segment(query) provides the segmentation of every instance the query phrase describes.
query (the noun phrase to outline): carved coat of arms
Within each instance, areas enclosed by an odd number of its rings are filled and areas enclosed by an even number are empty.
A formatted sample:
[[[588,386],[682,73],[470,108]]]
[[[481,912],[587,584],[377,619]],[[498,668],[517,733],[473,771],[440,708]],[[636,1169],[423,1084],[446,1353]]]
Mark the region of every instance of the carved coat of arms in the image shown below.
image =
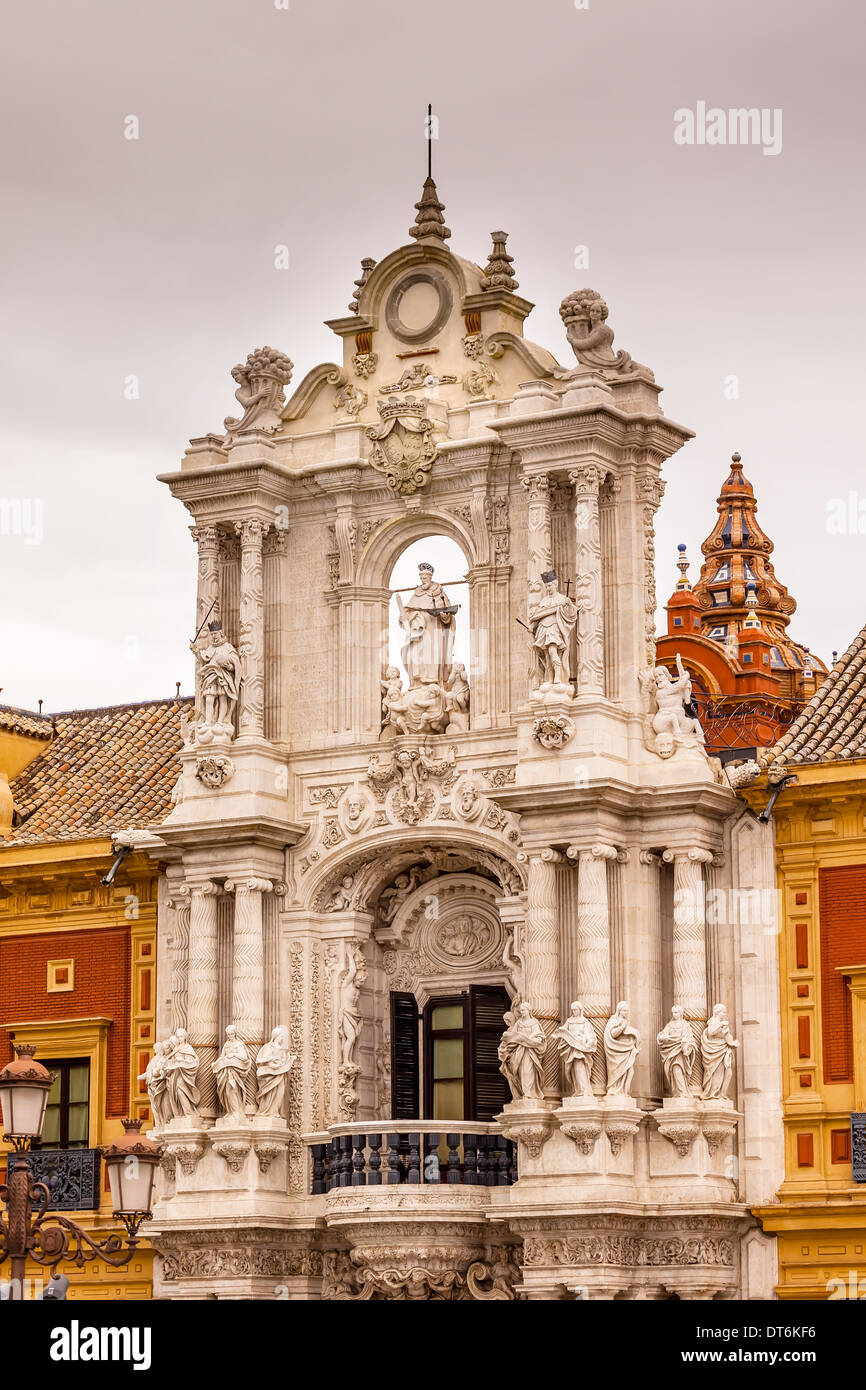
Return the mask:
[[[366,432],[373,445],[370,458],[371,466],[384,475],[389,486],[399,495],[408,496],[426,484],[437,452],[432,440],[433,422],[426,417],[426,402],[408,396],[379,402],[377,407],[382,421],[381,426],[368,428]]]

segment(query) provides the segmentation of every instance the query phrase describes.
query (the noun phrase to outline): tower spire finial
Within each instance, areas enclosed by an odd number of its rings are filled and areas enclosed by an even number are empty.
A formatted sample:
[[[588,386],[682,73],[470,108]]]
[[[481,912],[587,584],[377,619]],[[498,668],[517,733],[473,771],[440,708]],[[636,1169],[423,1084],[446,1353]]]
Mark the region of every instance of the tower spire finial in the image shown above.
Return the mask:
[[[428,145],[427,176],[425,180],[420,201],[415,204],[417,214],[414,225],[409,229],[409,235],[417,240],[436,239],[443,242],[451,236],[451,231],[444,223],[444,206],[439,199],[432,175],[432,141],[435,137],[437,119],[432,112],[432,103],[428,103],[425,130]]]
[[[427,171],[427,178],[432,180],[432,140],[433,136],[432,131],[433,122],[432,115],[432,103],[428,103],[426,131],[428,148]]]

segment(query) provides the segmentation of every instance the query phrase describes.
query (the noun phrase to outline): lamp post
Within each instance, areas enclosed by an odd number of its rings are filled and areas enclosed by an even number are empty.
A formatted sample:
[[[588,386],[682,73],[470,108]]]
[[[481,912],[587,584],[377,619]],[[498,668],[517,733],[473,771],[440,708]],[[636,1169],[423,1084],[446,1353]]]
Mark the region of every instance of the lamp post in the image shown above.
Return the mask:
[[[15,1162],[7,1166],[7,1180],[0,1193],[6,1207],[5,1217],[0,1213],[0,1265],[8,1257],[11,1262],[12,1299],[22,1299],[27,1257],[55,1272],[59,1264],[67,1259],[80,1267],[96,1257],[117,1268],[126,1265],[135,1253],[140,1225],[151,1216],[155,1173],[161,1150],[140,1133],[140,1120],[123,1119],[124,1136],[101,1149],[108,1171],[115,1216],[123,1223],[127,1233],[127,1244],[115,1233],[98,1242],[67,1217],[55,1214],[48,1217],[49,1187],[34,1180],[27,1152],[33,1141],[40,1140],[52,1075],[35,1057],[34,1046],[16,1046],[16,1058],[0,1071],[0,1102],[5,1140],[12,1145]]]

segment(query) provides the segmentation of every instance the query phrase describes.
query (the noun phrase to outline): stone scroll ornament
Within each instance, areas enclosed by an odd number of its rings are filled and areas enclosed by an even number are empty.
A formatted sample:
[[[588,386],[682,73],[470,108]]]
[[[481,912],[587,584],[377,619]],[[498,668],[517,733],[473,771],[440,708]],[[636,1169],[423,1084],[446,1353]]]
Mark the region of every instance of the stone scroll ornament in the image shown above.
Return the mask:
[[[629,1008],[627,1002],[621,1001],[606,1023],[603,1035],[603,1045],[607,1070],[607,1084],[606,1095],[611,1096],[629,1096],[635,1064],[640,1048],[640,1036],[638,1030],[628,1022]]]
[[[673,678],[666,667],[650,668],[642,673],[641,680],[645,706],[644,721],[644,742],[646,747],[663,759],[671,758],[680,748],[691,748],[703,751],[705,747],[705,736],[699,720],[690,713],[692,690],[691,680],[678,651],[676,655],[677,677]]]
[[[243,1117],[245,1108],[245,1080],[252,1067],[252,1058],[246,1045],[237,1035],[236,1025],[227,1025],[225,1032],[225,1043],[212,1068],[216,1080],[217,1094],[224,1114]]]
[[[563,1071],[569,1088],[568,1092],[572,1097],[594,1098],[590,1079],[592,1062],[597,1046],[596,1032],[584,1015],[584,1005],[578,1001],[571,1003],[571,1015],[559,1025],[553,1034],[562,1058]]]
[[[725,1004],[716,1004],[701,1037],[700,1047],[703,1070],[703,1086],[701,1092],[702,1100],[725,1100],[732,1079],[734,1050],[740,1043],[732,1036]]]
[[[560,304],[560,315],[566,328],[567,338],[581,369],[626,371],[637,365],[626,351],[613,351],[614,332],[607,323],[609,308],[599,293],[591,289],[583,289],[569,294]]]
[[[541,1100],[543,1096],[543,1058],[547,1042],[541,1023],[534,1017],[529,1004],[524,1002],[518,1005],[516,1011],[507,1011],[504,1016],[506,1027],[498,1048],[500,1070],[507,1080],[514,1100]]]
[[[408,497],[427,484],[437,452],[432,440],[433,422],[426,417],[427,403],[408,396],[404,398],[395,397],[376,403],[381,420],[381,425],[368,427],[366,433],[372,444],[370,463],[375,470],[383,474],[389,487],[399,495]]]
[[[284,389],[291,379],[293,364],[285,354],[269,346],[252,350],[244,364],[235,365],[231,374],[238,385],[235,397],[244,410],[241,418],[227,417],[224,422],[227,433],[226,440],[231,443],[235,437],[252,430],[261,430],[267,433],[274,433],[282,423],[282,410],[285,405]]]

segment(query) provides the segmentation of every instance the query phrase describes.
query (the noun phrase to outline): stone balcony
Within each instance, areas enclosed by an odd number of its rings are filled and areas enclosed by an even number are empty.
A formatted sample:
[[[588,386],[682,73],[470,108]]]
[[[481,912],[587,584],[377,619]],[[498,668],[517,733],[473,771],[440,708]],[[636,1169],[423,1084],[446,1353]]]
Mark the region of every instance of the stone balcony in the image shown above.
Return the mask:
[[[511,1186],[517,1179],[517,1146],[503,1135],[497,1124],[466,1121],[384,1120],[332,1125],[326,1132],[305,1137],[310,1151],[310,1195],[353,1192],[384,1187],[416,1188],[420,1199],[446,1188],[483,1189]]]

